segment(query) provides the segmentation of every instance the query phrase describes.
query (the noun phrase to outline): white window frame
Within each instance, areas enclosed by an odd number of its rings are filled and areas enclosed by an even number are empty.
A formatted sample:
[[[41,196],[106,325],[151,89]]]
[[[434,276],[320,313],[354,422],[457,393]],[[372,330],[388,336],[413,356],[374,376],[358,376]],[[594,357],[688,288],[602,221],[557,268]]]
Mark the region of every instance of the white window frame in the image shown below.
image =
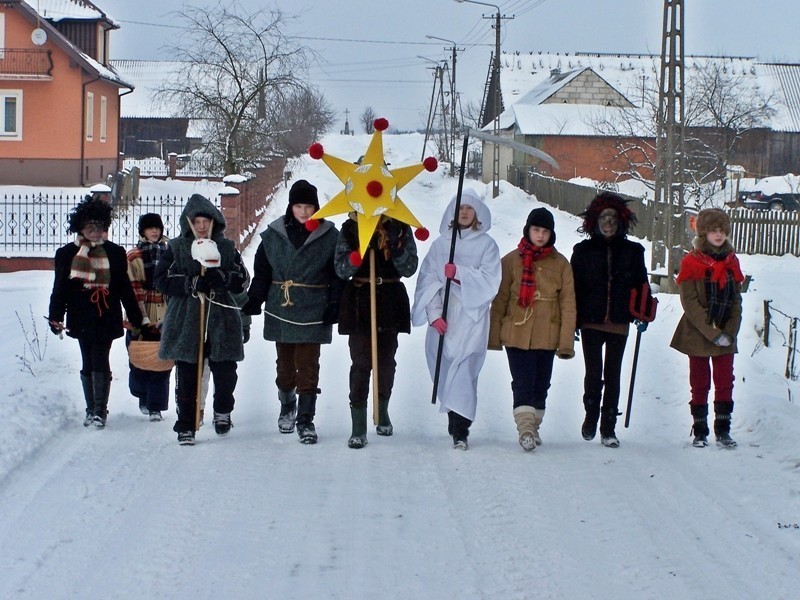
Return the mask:
[[[23,90],[19,89],[13,90],[0,90],[0,141],[18,141],[22,140],[23,94]],[[15,116],[16,122],[16,129],[12,132],[5,132],[5,102],[7,98],[14,98],[16,101],[16,112]]]
[[[0,11],[0,58],[3,58],[4,54],[5,44],[5,13]]]
[[[86,128],[85,135],[86,141],[93,141],[94,135],[94,92],[87,92],[86,101],[86,125],[85,123]]]
[[[107,139],[107,110],[108,100],[107,96],[101,96],[100,101],[100,142],[105,143]]]

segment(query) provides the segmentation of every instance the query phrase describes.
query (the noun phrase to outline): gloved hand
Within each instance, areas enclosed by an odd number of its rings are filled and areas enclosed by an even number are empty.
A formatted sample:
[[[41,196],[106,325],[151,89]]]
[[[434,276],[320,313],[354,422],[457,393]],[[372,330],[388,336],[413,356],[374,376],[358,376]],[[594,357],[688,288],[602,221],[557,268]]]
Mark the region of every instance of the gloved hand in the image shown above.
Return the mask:
[[[250,339],[250,327],[243,327],[242,332],[242,336],[243,344],[246,344]]]
[[[455,279],[456,275],[457,268],[454,263],[446,263],[444,266],[444,274],[447,279]]]
[[[642,333],[646,331],[648,327],[648,322],[643,321],[636,319],[638,320],[634,320],[634,325],[635,325],[638,332]]]
[[[63,322],[52,319],[49,319],[49,325],[51,332],[55,334],[61,336],[65,328]]]
[[[447,324],[444,319],[440,317],[432,322],[431,325],[440,335],[444,335],[447,330]]]
[[[728,334],[724,333],[720,333],[713,341],[714,344],[719,347],[727,347],[731,345],[734,340]]]
[[[338,303],[329,303],[326,307],[322,317],[322,323],[325,325],[332,325],[339,322],[339,307]]]
[[[405,250],[402,245],[403,229],[403,225],[399,222],[390,218],[385,224],[385,229],[388,239],[388,247],[390,254],[394,257],[400,256]]]
[[[205,274],[197,277],[195,281],[195,291],[198,293],[202,293],[207,294],[212,291],[221,292],[225,290],[226,278],[225,273],[221,270],[217,268],[207,270]]]
[[[241,310],[242,314],[253,316],[261,314],[262,310],[261,309],[262,300],[255,297],[248,297],[247,301],[242,305]]]

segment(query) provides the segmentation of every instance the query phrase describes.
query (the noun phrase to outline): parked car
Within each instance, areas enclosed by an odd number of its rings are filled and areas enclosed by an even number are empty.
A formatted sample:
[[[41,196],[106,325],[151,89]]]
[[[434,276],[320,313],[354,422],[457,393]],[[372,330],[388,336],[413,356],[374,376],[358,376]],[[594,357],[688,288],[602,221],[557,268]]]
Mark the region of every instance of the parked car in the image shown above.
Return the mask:
[[[739,193],[739,201],[742,206],[753,209],[762,209],[782,211],[785,210],[796,210],[800,209],[800,194],[786,193],[775,193],[768,195],[760,191],[745,191]]]

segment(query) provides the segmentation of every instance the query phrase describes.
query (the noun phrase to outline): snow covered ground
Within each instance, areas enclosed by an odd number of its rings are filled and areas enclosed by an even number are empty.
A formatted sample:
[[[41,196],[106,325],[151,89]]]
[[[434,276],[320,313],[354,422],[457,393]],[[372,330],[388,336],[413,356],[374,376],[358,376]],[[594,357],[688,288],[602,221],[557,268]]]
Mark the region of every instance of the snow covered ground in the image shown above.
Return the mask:
[[[580,438],[583,363],[578,344],[574,360],[556,362],[542,435],[545,444],[531,455],[519,449],[511,411],[510,379],[504,353],[490,352],[480,380],[478,413],[467,453],[452,450],[445,419],[430,403],[431,386],[423,355],[424,330],[400,338],[398,376],[390,410],[396,433],[391,439],[369,434],[369,445],[361,451],[348,450],[347,347],[343,336],[323,348],[317,446],[300,445],[296,436],[278,433],[273,346],[261,339],[258,316],[240,368],[233,432],[224,440],[204,426],[194,447],[177,446],[172,414],[163,423],[148,423],[127,390],[127,362],[123,342],[114,343],[109,425],[103,432],[83,429],[77,342],[52,336],[44,325],[52,273],[28,272],[0,275],[2,344],[6,358],[0,367],[6,390],[0,436],[0,598],[416,598],[502,599],[543,598],[796,598],[800,584],[800,385],[784,378],[788,320],[776,314],[769,349],[759,343],[764,299],[791,316],[799,314],[800,258],[742,257],[743,268],[755,278],[745,296],[732,432],[739,445],[734,451],[691,448],[686,358],[667,346],[681,311],[677,297],[660,294],[659,317],[643,336],[631,428],[618,427],[621,448],[609,449]],[[527,213],[540,203],[503,181],[499,198],[489,201],[495,222],[492,233],[504,254],[516,246]],[[457,181],[424,172],[399,193],[418,218],[434,232]],[[340,191],[342,185],[322,163],[304,157],[291,170],[317,184],[325,201]],[[386,160],[398,167],[419,161],[422,136],[385,136]],[[367,149],[368,136],[323,138],[327,152],[353,161]],[[555,210],[558,248],[568,256],[577,237],[578,219]],[[284,213],[288,191],[282,189],[261,226]],[[45,359],[32,360],[24,338],[32,339],[34,322]],[[630,338],[624,371],[629,374],[634,340]],[[34,374],[22,367],[23,351]],[[255,245],[244,256],[252,264]],[[418,244],[423,256],[431,242]]]

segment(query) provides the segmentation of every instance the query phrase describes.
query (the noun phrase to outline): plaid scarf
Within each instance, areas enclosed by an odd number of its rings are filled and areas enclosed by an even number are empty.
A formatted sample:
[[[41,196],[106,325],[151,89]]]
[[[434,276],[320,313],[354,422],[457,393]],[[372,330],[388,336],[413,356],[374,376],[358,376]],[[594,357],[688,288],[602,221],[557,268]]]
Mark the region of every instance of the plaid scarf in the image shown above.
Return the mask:
[[[723,328],[729,318],[736,292],[736,285],[745,281],[737,258],[734,252],[706,253],[695,250],[685,257],[676,281],[678,284],[688,280],[703,280],[707,297],[707,323],[712,324],[719,328]]]
[[[554,248],[552,246],[544,247],[537,247],[527,239],[523,237],[518,244],[518,250],[522,259],[522,263],[523,269],[518,302],[519,306],[524,308],[531,307],[534,303],[536,288],[534,262],[551,254]]]
[[[139,257],[142,259],[145,273],[145,285],[149,290],[153,285],[153,275],[157,263],[166,250],[166,243],[161,241],[157,242],[151,242],[144,240],[140,240],[137,244],[137,248],[140,252]]]
[[[72,260],[70,278],[82,281],[85,289],[107,289],[110,282],[110,266],[107,254],[102,240],[95,244],[79,236],[75,243],[80,248]]]
[[[150,242],[141,238],[136,247],[128,251],[127,258],[129,263],[141,258],[144,272],[142,276],[137,270],[135,275],[130,272],[131,284],[137,300],[140,304],[140,308],[144,314],[149,316],[147,310],[147,305],[154,304],[162,304],[164,300],[163,295],[155,289],[153,276],[156,265],[167,247],[163,237],[159,242]]]

